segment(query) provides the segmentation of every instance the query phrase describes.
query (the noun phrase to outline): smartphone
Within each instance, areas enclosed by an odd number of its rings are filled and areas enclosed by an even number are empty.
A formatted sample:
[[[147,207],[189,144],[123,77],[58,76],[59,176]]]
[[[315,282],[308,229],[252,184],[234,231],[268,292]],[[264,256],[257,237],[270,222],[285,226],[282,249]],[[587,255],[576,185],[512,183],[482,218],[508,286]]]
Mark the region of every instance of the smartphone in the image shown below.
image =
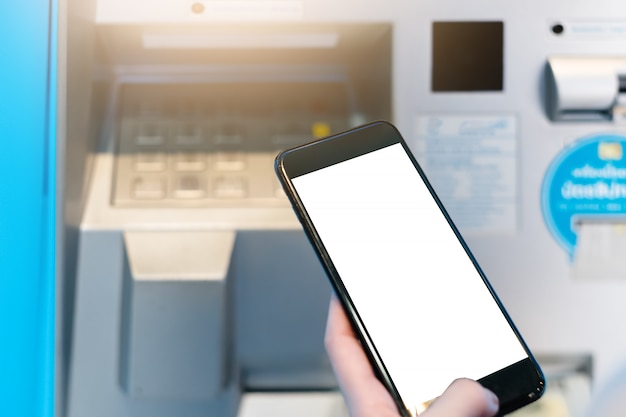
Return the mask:
[[[500,401],[500,415],[504,415],[537,399],[543,394],[545,381],[541,370],[399,132],[391,123],[380,121],[281,152],[276,158],[275,167],[278,177],[348,316],[379,378],[390,392],[403,416],[414,416],[421,412],[457,378],[465,377],[477,380],[496,394]]]

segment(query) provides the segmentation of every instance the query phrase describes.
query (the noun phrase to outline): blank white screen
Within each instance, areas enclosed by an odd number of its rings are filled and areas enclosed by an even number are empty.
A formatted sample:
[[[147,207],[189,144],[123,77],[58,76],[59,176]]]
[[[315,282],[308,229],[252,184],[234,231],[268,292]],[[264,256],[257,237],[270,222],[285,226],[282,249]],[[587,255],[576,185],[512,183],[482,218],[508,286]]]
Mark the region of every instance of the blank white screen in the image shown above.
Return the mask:
[[[453,380],[460,377],[478,379],[528,357],[465,251],[400,144],[396,144],[293,179],[296,190],[339,274],[382,360],[408,409],[421,411],[421,404],[440,395]]]

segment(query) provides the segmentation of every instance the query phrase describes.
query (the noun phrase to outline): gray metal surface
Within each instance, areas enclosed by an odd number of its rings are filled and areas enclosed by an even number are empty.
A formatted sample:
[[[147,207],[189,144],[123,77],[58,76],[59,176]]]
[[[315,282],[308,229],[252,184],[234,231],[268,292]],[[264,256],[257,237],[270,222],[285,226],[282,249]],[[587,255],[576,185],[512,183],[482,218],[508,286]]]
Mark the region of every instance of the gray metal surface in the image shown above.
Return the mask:
[[[69,389],[68,416],[163,416],[184,416],[197,417],[235,415],[238,407],[241,390],[237,363],[219,361],[229,344],[200,337],[187,344],[180,339],[164,346],[161,351],[154,346],[147,349],[139,347],[144,355],[137,360],[164,360],[167,353],[182,353],[173,351],[182,344],[188,348],[204,345],[216,349],[206,352],[206,360],[210,361],[213,373],[222,370],[224,375],[207,374],[208,368],[202,365],[194,369],[186,368],[186,374],[177,376],[189,382],[208,378],[215,379],[212,384],[216,389],[212,396],[207,386],[203,387],[206,391],[198,398],[185,397],[168,385],[167,375],[162,375],[168,364],[162,364],[162,368],[148,370],[151,378],[158,378],[149,388],[148,394],[157,394],[156,398],[125,391],[123,382],[123,352],[129,347],[122,342],[127,320],[135,320],[132,324],[140,326],[136,334],[152,335],[162,342],[172,328],[161,322],[164,314],[154,310],[160,304],[178,308],[188,308],[194,303],[200,310],[217,307],[210,301],[223,293],[222,289],[196,292],[193,284],[181,288],[183,292],[194,291],[191,297],[177,297],[176,292],[164,286],[158,289],[167,291],[154,294],[155,298],[151,300],[140,300],[139,313],[142,317],[132,314],[124,316],[124,276],[129,270],[121,231],[113,232],[83,232],[80,244],[75,327]],[[200,315],[174,315],[168,319],[188,320],[190,327],[202,320]],[[233,329],[225,328],[224,339],[232,337]],[[208,320],[213,321],[219,318],[210,313]],[[150,348],[158,357],[149,357]],[[183,365],[188,358],[183,357],[178,358]],[[140,373],[140,379],[147,376]]]

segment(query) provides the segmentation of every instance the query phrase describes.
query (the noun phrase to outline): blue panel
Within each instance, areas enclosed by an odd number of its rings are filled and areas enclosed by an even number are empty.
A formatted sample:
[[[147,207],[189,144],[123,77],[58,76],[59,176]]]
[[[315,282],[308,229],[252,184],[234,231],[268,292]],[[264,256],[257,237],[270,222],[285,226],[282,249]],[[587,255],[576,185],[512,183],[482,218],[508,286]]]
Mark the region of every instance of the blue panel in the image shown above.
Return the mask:
[[[55,311],[54,303],[55,265],[55,160],[56,40],[56,0],[33,0],[28,2],[0,1],[0,122],[0,412],[2,416],[47,417],[54,415],[54,333]]]

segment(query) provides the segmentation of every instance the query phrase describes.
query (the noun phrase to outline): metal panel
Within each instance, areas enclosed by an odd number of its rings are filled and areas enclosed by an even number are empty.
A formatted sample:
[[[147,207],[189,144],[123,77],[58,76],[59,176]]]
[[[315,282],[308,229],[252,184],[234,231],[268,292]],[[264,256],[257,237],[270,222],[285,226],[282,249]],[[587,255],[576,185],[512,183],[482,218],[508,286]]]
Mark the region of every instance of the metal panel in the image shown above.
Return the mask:
[[[53,35],[55,28],[56,1],[40,0],[32,3],[3,2],[0,8],[0,52],[4,58],[0,71],[2,151],[0,155],[0,277],[0,331],[3,341],[0,348],[0,415],[39,416],[52,416],[54,401],[54,300],[55,154],[54,85],[56,39]]]

